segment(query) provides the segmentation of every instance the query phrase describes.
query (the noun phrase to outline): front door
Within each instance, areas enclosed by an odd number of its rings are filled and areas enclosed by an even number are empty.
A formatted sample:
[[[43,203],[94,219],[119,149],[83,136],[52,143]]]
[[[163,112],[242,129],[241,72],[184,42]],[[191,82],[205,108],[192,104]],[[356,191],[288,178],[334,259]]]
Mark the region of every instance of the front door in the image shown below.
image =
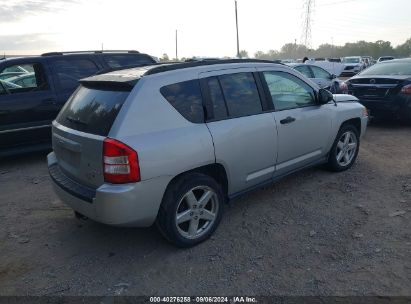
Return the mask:
[[[278,134],[278,154],[276,162],[276,169],[275,176],[279,176],[308,165],[324,157],[328,152],[326,150],[331,132],[331,112],[333,105],[318,105],[316,101],[315,90],[300,78],[287,72],[277,71],[265,71],[262,78],[265,80],[273,102],[275,110],[273,113],[277,126]]]

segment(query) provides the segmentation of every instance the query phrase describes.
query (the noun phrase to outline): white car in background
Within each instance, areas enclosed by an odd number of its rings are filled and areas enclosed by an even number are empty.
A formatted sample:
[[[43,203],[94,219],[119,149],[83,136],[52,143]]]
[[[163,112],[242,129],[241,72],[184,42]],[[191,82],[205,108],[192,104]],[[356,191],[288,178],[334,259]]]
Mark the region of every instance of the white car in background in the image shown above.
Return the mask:
[[[381,62],[396,59],[392,56],[382,56],[378,58],[377,63],[380,63]]]
[[[352,56],[348,57],[343,57],[342,62],[345,66],[340,76],[353,76],[360,72],[366,68],[365,62],[361,56]]]
[[[314,82],[321,88],[329,90],[332,94],[347,94],[348,89],[344,81],[338,79],[336,75],[328,72],[328,71],[316,65],[310,64],[295,63],[287,64],[287,65],[295,69]]]
[[[322,60],[311,59],[307,61],[304,63],[317,66],[327,71],[328,73],[336,75],[337,77],[340,76],[343,71],[345,67],[345,65],[340,62],[338,62],[334,60],[328,60],[330,59]],[[316,58],[319,59],[321,58]]]

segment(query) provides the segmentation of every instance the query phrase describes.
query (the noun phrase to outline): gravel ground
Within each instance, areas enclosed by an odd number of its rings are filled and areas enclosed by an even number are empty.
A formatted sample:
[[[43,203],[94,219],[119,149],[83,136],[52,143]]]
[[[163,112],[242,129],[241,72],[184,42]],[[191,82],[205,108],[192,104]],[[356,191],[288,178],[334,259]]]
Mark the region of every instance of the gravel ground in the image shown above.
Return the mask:
[[[2,160],[0,166],[0,295],[96,295],[100,296],[121,295],[232,295],[236,294],[259,295],[411,295],[411,127],[386,125],[370,126],[363,140],[357,164],[350,170],[339,174],[327,172],[321,168],[313,168],[290,176],[272,186],[247,195],[228,206],[221,224],[212,239],[192,249],[177,249],[166,243],[155,229],[115,228],[88,221],[74,219],[72,211],[60,202],[52,191],[45,161],[46,154]]]

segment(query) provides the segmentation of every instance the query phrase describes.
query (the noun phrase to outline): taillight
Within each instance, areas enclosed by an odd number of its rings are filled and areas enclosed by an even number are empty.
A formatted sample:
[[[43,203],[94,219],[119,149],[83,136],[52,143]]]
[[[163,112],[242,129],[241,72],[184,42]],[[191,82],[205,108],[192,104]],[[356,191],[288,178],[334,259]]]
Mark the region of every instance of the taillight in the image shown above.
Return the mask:
[[[411,84],[410,84],[408,85],[407,85],[402,88],[400,93],[405,94],[411,94]]]
[[[112,139],[108,138],[104,140],[103,149],[103,160],[104,178],[105,182],[113,183],[114,184],[131,183],[140,181],[140,171],[137,152],[132,149],[128,146],[119,141]]]
[[[340,85],[340,91],[344,94],[348,94],[348,86],[345,82],[341,82]]]

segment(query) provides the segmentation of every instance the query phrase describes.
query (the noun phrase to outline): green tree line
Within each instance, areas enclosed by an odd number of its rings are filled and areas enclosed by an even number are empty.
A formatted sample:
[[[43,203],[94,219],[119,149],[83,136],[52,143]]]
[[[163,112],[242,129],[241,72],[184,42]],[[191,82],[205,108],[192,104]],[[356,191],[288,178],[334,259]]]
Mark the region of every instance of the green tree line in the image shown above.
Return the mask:
[[[347,43],[342,46],[338,46],[327,43],[321,45],[316,49],[308,49],[303,45],[292,43],[285,44],[279,51],[275,50],[270,50],[267,52],[259,51],[254,54],[254,57],[258,59],[269,59],[269,60],[290,58],[295,59],[302,58],[306,56],[312,58],[318,57],[335,58],[349,56],[371,56],[376,59],[381,56],[390,55],[398,58],[405,57],[411,57],[411,38],[404,43],[395,47],[391,46],[391,42],[380,40],[373,42],[360,41],[353,43]],[[244,50],[243,55],[249,55]]]

